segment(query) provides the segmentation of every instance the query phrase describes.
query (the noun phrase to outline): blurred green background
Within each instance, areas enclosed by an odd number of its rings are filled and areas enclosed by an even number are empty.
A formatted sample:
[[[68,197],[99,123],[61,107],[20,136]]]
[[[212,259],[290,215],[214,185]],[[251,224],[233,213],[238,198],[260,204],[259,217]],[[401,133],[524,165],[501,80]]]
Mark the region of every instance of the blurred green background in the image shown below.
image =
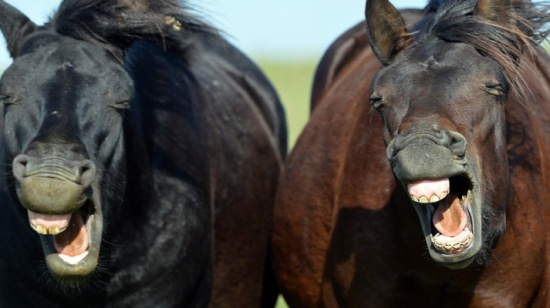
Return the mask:
[[[269,60],[261,59],[256,61],[270,80],[276,89],[285,108],[288,127],[289,145],[290,150],[308,119],[309,115],[309,103],[314,71],[319,60],[315,59],[307,60]]]
[[[308,120],[309,114],[309,103],[314,73],[317,64],[319,59],[303,60],[264,60],[256,61],[270,80],[276,89],[285,108],[288,128],[289,144],[289,152],[294,143]],[[280,296],[275,308],[287,308],[288,306],[282,297]]]

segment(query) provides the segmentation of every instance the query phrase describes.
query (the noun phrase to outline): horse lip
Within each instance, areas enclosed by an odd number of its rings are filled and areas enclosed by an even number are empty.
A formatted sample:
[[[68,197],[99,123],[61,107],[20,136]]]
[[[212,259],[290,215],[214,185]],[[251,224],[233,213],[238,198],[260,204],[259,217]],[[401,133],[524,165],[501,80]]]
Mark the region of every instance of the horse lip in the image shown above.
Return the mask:
[[[98,263],[100,247],[102,237],[103,221],[103,217],[98,195],[94,190],[93,196],[89,201],[91,207],[93,207],[93,213],[90,213],[85,225],[89,235],[89,245],[87,253],[83,258],[74,264],[68,263],[59,256],[53,244],[53,239],[51,235],[40,235],[43,251],[46,261],[47,266],[52,276],[62,284],[74,288],[78,287],[80,283],[85,282],[94,272],[97,267]]]
[[[80,208],[85,202],[86,187],[66,179],[57,178],[46,176],[34,175],[22,179],[16,182],[16,192],[21,205],[28,210],[39,213],[57,214],[58,215],[73,212]],[[43,183],[55,183],[56,192],[61,194],[57,194],[51,193],[53,185],[46,185]],[[45,194],[41,194],[37,192],[38,189]]]

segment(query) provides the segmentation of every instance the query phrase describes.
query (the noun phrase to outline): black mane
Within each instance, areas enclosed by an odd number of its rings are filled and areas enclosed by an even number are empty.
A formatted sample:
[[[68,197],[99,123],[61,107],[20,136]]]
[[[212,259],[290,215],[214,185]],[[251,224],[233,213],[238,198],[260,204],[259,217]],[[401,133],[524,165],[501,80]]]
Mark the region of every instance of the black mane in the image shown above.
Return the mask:
[[[50,28],[63,35],[90,42],[99,45],[108,50],[120,60],[124,58],[125,50],[130,44],[140,39],[148,39],[158,42],[166,49],[173,49],[186,50],[194,36],[198,34],[217,35],[218,31],[195,14],[183,2],[172,0],[64,0],[55,15],[45,27]]]
[[[512,18],[511,26],[514,26],[518,29],[502,29],[494,24],[482,19],[472,17],[477,0],[432,0],[428,5],[425,10],[437,12],[431,23],[429,33],[434,36],[439,36],[445,39],[445,32],[454,30],[465,32],[473,28],[478,31],[491,36],[498,35],[506,35],[503,33],[493,33],[496,32],[510,32],[519,31],[519,34],[527,37],[537,43],[545,39],[550,30],[542,28],[550,21],[549,9],[550,5],[543,3],[533,3],[530,1],[513,1],[514,11]],[[475,34],[478,38],[480,35],[473,32],[470,36]],[[486,27],[491,29],[483,29]]]
[[[416,40],[422,43],[434,39],[452,42],[466,43],[473,46],[481,53],[490,57],[498,63],[502,68],[510,87],[511,92],[520,95],[526,91],[522,80],[518,80],[519,72],[518,60],[528,51],[532,51],[535,46],[540,43],[548,36],[550,29],[544,27],[550,20],[550,6],[545,3],[533,3],[529,1],[513,1],[514,8],[509,25],[505,27],[486,19],[475,16],[474,11],[477,0],[433,0],[425,8],[426,12],[435,12],[429,15],[430,20],[425,29],[417,29]],[[421,25],[427,25],[424,21]]]

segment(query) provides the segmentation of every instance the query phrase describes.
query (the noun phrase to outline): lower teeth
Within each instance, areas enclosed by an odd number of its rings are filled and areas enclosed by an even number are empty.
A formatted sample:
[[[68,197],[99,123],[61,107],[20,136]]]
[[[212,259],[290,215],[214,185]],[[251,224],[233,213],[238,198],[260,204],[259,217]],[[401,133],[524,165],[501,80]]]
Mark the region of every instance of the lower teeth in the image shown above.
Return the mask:
[[[432,243],[438,250],[446,252],[457,252],[462,249],[467,247],[471,244],[473,237],[472,233],[467,227],[463,232],[455,237],[452,238],[444,236],[438,233],[438,234],[432,237]]]

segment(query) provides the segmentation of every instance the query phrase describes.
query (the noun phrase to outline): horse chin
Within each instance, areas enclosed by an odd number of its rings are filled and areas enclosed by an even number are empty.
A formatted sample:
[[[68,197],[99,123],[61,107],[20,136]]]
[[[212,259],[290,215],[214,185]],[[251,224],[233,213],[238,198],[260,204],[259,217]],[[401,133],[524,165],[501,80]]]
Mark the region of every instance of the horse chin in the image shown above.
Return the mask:
[[[102,238],[103,218],[101,207],[97,194],[94,193],[94,198],[87,201],[82,210],[86,212],[85,216],[85,226],[88,237],[88,248],[85,252],[75,256],[70,256],[59,253],[55,247],[54,240],[52,235],[40,235],[43,251],[48,269],[51,274],[61,285],[72,288],[78,288],[84,283],[88,281],[95,271],[98,265],[100,246]],[[80,215],[80,213],[75,214]]]
[[[432,259],[439,264],[451,268],[456,269],[465,268],[474,262],[482,250],[483,246],[482,216],[482,202],[481,193],[474,177],[468,172],[457,175],[451,178],[451,182],[461,181],[468,184],[462,184],[463,187],[467,187],[467,194],[464,199],[464,208],[467,209],[467,220],[466,227],[457,235],[453,237],[443,237],[449,241],[449,246],[446,247],[437,240],[442,237],[434,226],[434,208],[437,204],[423,203],[411,201],[419,217],[429,253]],[[451,185],[451,190],[454,190],[453,186],[461,186],[459,185]]]

